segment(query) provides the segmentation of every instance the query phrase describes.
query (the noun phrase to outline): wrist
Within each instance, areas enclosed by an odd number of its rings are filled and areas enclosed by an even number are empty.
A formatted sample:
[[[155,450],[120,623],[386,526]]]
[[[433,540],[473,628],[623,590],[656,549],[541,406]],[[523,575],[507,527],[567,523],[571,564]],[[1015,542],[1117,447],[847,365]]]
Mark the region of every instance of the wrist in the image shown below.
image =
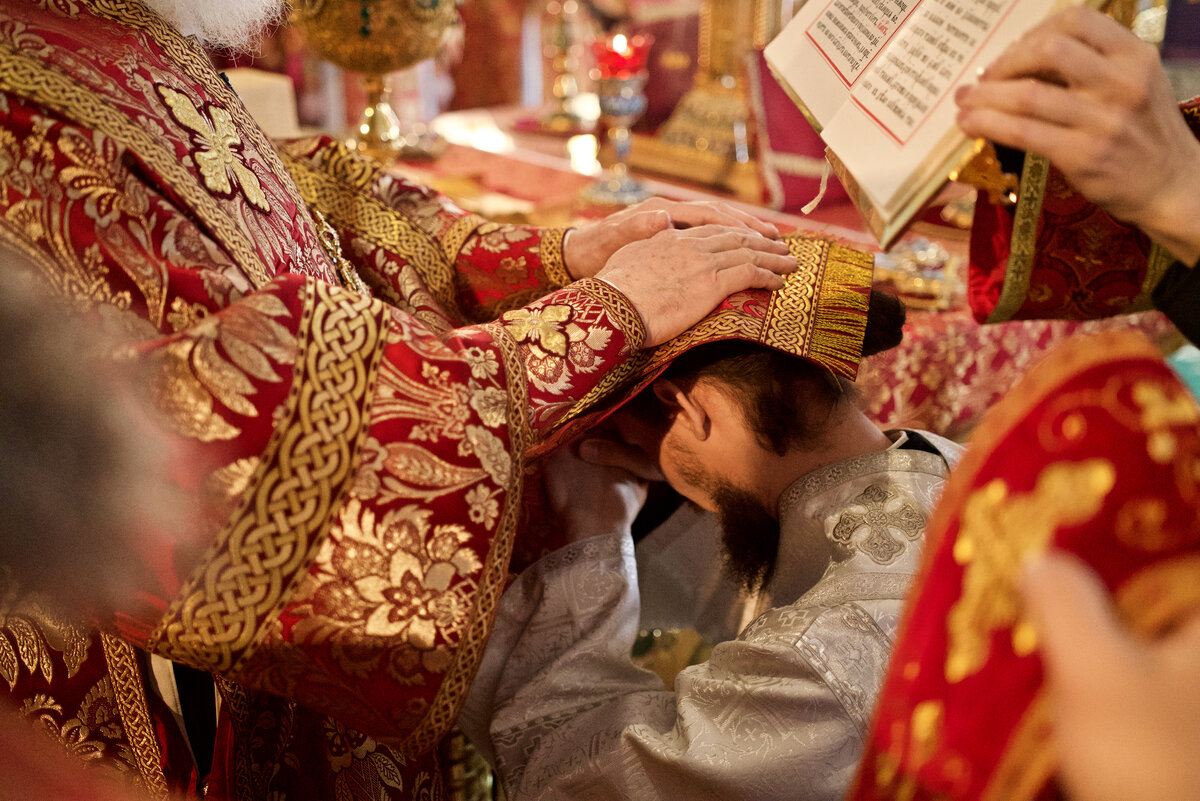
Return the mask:
[[[572,281],[577,280],[582,277],[574,265],[580,264],[579,254],[575,253],[575,247],[578,239],[574,237],[576,229],[572,227],[565,229],[561,242],[562,264],[565,271]]]
[[[1147,204],[1145,213],[1137,220],[1132,221],[1152,239],[1185,265],[1194,266],[1200,258],[1200,190],[1193,182],[1197,171],[1200,167],[1200,142],[1192,141],[1192,156],[1180,167],[1172,172],[1173,178],[1169,185],[1160,188],[1153,203]]]

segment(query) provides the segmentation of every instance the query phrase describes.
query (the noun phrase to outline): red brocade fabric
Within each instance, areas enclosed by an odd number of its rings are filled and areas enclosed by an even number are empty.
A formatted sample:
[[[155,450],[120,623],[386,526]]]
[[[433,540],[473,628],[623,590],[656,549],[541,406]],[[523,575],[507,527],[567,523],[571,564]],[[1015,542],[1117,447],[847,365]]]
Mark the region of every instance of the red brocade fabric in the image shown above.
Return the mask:
[[[912,594],[853,791],[851,801],[887,799],[1006,799],[1059,798],[1036,633],[1026,618],[1018,591],[1022,563],[1054,547],[1075,554],[1091,566],[1106,583],[1125,622],[1137,633],[1151,638],[1200,608],[1200,409],[1151,344],[1138,334],[1117,332],[1074,338],[1051,354],[989,412],[945,489],[929,528],[926,564]]]
[[[0,4],[0,252],[18,254],[52,290],[89,316],[104,333],[132,342],[123,356],[144,366],[149,393],[183,454],[178,476],[199,509],[193,538],[170,553],[151,552],[141,540],[121,544],[158,582],[98,630],[62,620],[0,585],[0,692],[66,749],[160,798],[199,792],[202,785],[176,723],[148,685],[147,652],[215,675],[221,703],[208,797],[258,801],[437,799],[443,792],[435,745],[452,725],[489,634],[517,535],[527,456],[628,379],[645,335],[639,314],[621,293],[595,278],[571,282],[562,261],[562,231],[490,223],[322,137],[272,145],[201,51],[136,0],[54,0]],[[796,240],[803,269],[773,307],[799,340],[774,343],[853,375],[861,350],[871,256],[820,241]],[[827,280],[843,288],[830,305],[813,290]],[[824,319],[838,325],[834,336],[808,338]]]
[[[1146,298],[1161,274],[1150,269],[1151,245],[1149,239],[1138,230],[1113,218],[1074,190],[1052,165],[1046,176],[1044,192],[1035,216],[1025,224],[1015,220],[1013,210],[990,202],[982,192],[977,200],[971,237],[967,300],[978,321],[1002,322],[1009,319],[1092,319],[1148,308]],[[1195,134],[1200,138],[1200,97],[1182,105],[1181,111]]]

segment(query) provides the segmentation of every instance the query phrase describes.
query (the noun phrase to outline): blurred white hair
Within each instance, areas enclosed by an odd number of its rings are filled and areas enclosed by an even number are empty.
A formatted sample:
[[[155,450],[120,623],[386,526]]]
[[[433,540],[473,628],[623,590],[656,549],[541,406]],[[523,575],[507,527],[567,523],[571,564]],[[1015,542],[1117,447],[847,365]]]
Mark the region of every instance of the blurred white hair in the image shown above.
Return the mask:
[[[283,19],[287,6],[286,0],[144,0],[147,6],[156,11],[185,35],[193,35],[210,48],[238,52],[247,52],[267,27]]]

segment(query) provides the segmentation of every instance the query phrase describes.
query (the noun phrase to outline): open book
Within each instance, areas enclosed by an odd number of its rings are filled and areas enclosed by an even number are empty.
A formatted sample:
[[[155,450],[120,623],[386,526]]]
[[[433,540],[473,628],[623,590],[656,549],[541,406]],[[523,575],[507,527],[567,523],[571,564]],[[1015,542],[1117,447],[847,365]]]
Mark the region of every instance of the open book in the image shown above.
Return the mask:
[[[955,124],[954,90],[970,81],[1020,35],[1054,12],[1081,0],[809,0],[785,28],[767,47],[764,54],[773,72],[826,142],[829,161],[881,246],[887,248],[946,182],[971,161],[985,143],[967,138]],[[1094,0],[1091,5],[1102,6],[1108,3]]]

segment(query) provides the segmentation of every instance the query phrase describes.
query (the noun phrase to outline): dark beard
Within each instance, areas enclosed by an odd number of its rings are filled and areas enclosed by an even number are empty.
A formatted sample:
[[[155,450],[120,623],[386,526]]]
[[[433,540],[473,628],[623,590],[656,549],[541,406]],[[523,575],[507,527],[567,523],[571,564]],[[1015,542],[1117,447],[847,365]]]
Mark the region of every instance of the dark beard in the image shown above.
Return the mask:
[[[725,555],[725,566],[728,573],[751,593],[758,591],[768,582],[773,572],[779,546],[780,528],[778,520],[750,493],[725,483],[713,489],[713,499],[716,506]]]
[[[780,532],[779,521],[752,494],[710,473],[689,449],[676,444],[674,448],[678,469],[686,481],[710,495],[715,506],[725,554],[725,569],[729,575],[751,593],[757,592],[767,583],[773,572],[779,544]],[[699,505],[689,501],[693,507],[700,509]]]

